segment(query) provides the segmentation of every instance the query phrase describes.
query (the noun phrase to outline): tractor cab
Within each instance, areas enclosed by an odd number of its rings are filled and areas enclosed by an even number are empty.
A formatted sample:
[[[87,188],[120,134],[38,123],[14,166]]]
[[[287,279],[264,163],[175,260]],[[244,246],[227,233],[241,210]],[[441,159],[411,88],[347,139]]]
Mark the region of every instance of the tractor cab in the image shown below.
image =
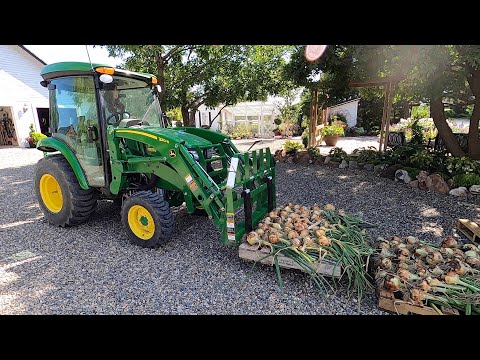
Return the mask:
[[[59,140],[73,151],[83,171],[90,186],[108,188],[109,178],[109,153],[106,138],[107,127],[121,128],[136,127],[144,125],[159,127],[164,127],[158,96],[157,80],[153,75],[138,73],[116,69],[99,64],[65,62],[48,65],[43,69],[41,74],[43,78],[42,85],[49,88],[51,118],[49,131],[53,138]],[[38,148],[43,151],[57,151],[46,144]]]

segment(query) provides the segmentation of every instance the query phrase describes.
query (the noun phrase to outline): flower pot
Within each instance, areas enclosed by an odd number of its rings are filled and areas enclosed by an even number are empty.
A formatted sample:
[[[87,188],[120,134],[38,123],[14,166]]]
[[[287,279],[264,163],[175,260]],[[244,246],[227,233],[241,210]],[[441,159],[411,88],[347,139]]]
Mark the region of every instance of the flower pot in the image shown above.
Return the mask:
[[[337,135],[328,135],[324,136],[325,145],[330,146],[336,146],[338,139],[339,136]]]

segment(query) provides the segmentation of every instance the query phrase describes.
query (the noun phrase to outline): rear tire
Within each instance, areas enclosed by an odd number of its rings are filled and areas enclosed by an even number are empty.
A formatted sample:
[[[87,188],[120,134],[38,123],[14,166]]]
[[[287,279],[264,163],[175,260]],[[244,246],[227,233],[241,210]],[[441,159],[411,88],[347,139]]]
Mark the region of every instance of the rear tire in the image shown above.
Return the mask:
[[[38,161],[35,172],[35,189],[38,203],[43,212],[45,217],[51,224],[63,227],[77,225],[86,221],[93,213],[97,206],[98,193],[93,189],[85,190],[81,188],[75,175],[68,161],[61,155],[55,155],[46,157]]]
[[[158,193],[153,193],[150,191],[140,191],[135,193],[124,201],[121,214],[122,218],[122,222],[132,243],[144,247],[149,248],[165,244],[174,232],[174,217],[171,209],[167,201]]]

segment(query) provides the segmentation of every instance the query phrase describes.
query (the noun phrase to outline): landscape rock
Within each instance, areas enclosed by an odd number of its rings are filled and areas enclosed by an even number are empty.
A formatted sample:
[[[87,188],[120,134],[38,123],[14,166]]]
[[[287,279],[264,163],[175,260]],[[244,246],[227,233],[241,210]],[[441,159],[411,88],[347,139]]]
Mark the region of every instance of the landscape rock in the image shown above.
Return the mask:
[[[320,157],[320,158],[315,159],[313,163],[315,164],[313,165],[320,165],[324,164],[324,158]]]
[[[457,187],[459,188],[455,188],[449,191],[449,194],[455,196],[466,196],[468,192],[467,189],[468,188],[462,187]]]
[[[373,170],[375,174],[379,174],[385,169],[386,165],[387,164],[378,164],[380,165],[375,165],[373,169]]]
[[[347,164],[346,160],[342,160],[342,161],[339,166],[339,168],[344,169],[348,167],[348,162]]]
[[[427,190],[426,180],[428,176],[428,172],[422,170],[417,176],[418,183],[418,187],[423,190]]]
[[[372,164],[366,163],[363,168],[365,169],[363,170],[372,171],[374,170],[374,165]]]
[[[396,171],[400,169],[401,169],[401,165],[397,164],[395,165],[389,166],[384,169],[380,172],[380,176],[386,178],[390,178],[388,179],[394,180]]]
[[[307,165],[311,159],[311,155],[309,151],[297,151],[294,157],[293,158],[293,162],[296,164]]]
[[[448,179],[447,182],[447,183],[451,189],[452,188],[454,187],[454,180],[452,179]]]
[[[480,193],[480,185],[472,185],[469,190],[471,194],[479,195]]]
[[[410,187],[414,188],[418,188],[418,182],[419,184],[418,180],[414,180],[412,182],[411,180],[408,184]]]
[[[357,162],[352,160],[353,161],[349,161],[348,165],[349,169],[357,169],[359,167]]]
[[[335,168],[338,168],[340,164],[339,162],[333,161],[329,161],[327,164],[327,166]]]
[[[332,157],[328,156],[326,157],[325,158],[324,163],[327,164],[330,162],[331,158]]]
[[[429,190],[444,194],[449,193],[450,189],[448,185],[444,179],[438,174],[431,174],[433,175],[429,175],[426,179],[426,185]]]
[[[407,171],[405,170],[400,169],[395,172],[395,181],[399,181],[407,184],[411,182],[412,180]],[[418,187],[418,182],[417,185]]]
[[[289,164],[293,163],[293,156],[290,156],[286,157],[285,162],[287,163],[291,163]]]

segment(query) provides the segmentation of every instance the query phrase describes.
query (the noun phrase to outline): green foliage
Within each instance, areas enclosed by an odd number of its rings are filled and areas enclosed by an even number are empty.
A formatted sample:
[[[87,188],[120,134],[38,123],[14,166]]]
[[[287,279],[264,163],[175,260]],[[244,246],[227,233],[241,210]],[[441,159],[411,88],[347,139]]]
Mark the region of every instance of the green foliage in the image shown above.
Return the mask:
[[[232,137],[230,138],[236,139],[238,138],[243,139],[252,138],[255,131],[257,127],[256,126],[249,123],[241,123],[232,128],[233,127],[227,127],[227,133]]]
[[[33,132],[31,135],[32,139],[33,139],[33,143],[36,145],[40,139],[44,138],[48,137],[47,136],[41,133],[37,132]]]
[[[321,131],[323,136],[329,136],[342,135],[344,134],[344,130],[343,127],[335,125],[328,125],[321,129]]]
[[[340,159],[342,160],[346,158],[347,157],[347,153],[342,148],[338,147],[333,147],[329,152],[329,156],[336,159]]]
[[[183,126],[183,122],[181,121],[176,121],[175,123],[176,127],[182,127]]]
[[[353,150],[352,154],[357,155],[357,161],[361,163],[371,163],[376,160],[377,160],[377,156],[378,152],[373,146],[369,146],[368,148],[361,147],[354,150]]]
[[[467,188],[473,185],[480,185],[480,175],[471,173],[467,174],[459,174],[453,177],[453,179],[455,186],[460,187],[467,187]]]
[[[410,142],[413,144],[423,144],[424,142],[423,129],[418,123],[418,120],[414,120],[412,124],[411,123],[412,135]]]
[[[381,123],[383,107],[383,101],[380,96],[380,95],[369,98],[364,98],[364,92],[368,89],[361,89],[361,95],[362,97],[359,102],[357,117],[357,124],[361,126],[368,131],[378,131]]]
[[[430,109],[428,105],[420,105],[412,108],[411,115],[411,117],[413,120],[417,120],[430,117]]]
[[[467,157],[461,157],[457,158],[453,157],[449,157],[446,161],[446,169],[450,175],[454,175],[463,174],[476,173],[480,173],[480,161],[474,160]]]
[[[286,85],[281,76],[286,56],[292,49],[292,46],[268,45],[106,45],[110,56],[116,56],[125,58],[124,67],[129,70],[151,73],[157,75],[158,81],[162,87],[161,100],[163,109],[172,109],[180,106],[187,111],[195,111],[202,104],[208,107],[214,107],[223,104],[233,105],[241,101],[249,101],[266,100],[269,95],[278,95]],[[185,125],[190,125],[191,119],[184,119]]]
[[[308,149],[307,149],[311,154],[314,159],[316,159],[322,157],[322,155],[319,148],[315,147],[308,147]],[[307,147],[306,145],[305,147]]]
[[[367,133],[365,129],[363,127],[359,127],[355,126],[353,127],[349,127],[345,128],[345,136],[361,136],[366,134]]]
[[[30,143],[32,143],[35,145],[37,144],[40,139],[44,138],[48,137],[47,136],[41,133],[35,131],[33,123],[31,123],[29,127],[29,135],[25,140]]]
[[[299,150],[304,148],[303,144],[298,143],[298,142],[286,140],[284,144],[284,150],[285,150],[287,154],[293,154],[297,152]]]
[[[433,163],[433,160],[434,162],[433,156],[428,150],[424,149],[419,149],[410,159],[411,164],[418,168],[423,169],[429,169]]]
[[[307,128],[306,130],[304,130],[301,136],[302,142],[305,148],[309,147],[308,146],[309,138],[309,133]]]
[[[178,107],[177,107],[167,111],[166,112],[167,117],[173,122],[176,121],[181,121],[182,119],[181,109]]]
[[[407,171],[411,179],[414,180],[416,179],[421,170],[416,168],[410,167],[404,167],[401,169]]]

